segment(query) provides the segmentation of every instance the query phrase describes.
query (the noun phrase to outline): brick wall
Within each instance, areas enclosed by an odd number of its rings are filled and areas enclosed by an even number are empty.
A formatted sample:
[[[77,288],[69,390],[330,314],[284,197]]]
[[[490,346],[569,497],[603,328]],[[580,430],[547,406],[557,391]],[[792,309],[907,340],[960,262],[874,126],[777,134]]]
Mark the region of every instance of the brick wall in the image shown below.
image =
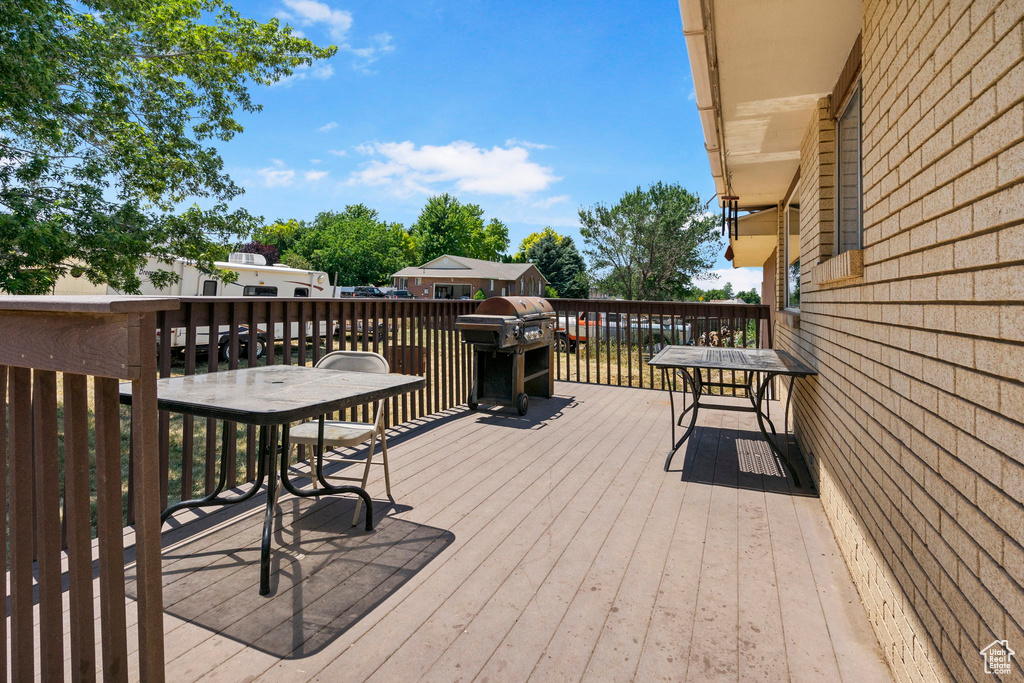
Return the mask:
[[[864,274],[832,283],[813,283],[814,267],[830,259],[832,231],[831,144],[825,144],[821,105],[809,122],[801,157],[802,302],[798,324],[779,317],[775,344],[799,354],[819,370],[817,379],[797,382],[794,409],[797,433],[818,483],[824,507],[897,680],[988,680],[979,651],[998,637],[1018,652],[1012,678],[1024,678],[1024,453],[1024,5],[1020,1],[866,1],[862,27]]]

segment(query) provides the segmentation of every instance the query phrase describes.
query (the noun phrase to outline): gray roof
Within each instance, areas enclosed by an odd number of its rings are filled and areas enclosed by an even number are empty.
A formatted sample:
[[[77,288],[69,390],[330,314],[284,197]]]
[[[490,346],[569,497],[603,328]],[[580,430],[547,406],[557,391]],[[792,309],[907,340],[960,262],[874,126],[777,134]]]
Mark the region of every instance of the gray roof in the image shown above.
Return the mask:
[[[459,256],[443,255],[418,267],[408,267],[394,273],[392,277],[423,277],[456,279],[463,278],[470,278],[504,280],[517,280],[535,264],[529,263],[501,263]],[[540,273],[541,278],[546,282],[546,278]]]

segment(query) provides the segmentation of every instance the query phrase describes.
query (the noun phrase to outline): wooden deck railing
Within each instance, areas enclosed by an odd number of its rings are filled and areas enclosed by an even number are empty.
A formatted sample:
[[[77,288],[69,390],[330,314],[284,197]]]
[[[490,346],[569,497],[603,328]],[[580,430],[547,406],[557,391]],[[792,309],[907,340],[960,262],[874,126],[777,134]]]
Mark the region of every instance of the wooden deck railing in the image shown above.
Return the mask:
[[[5,412],[0,417],[0,451],[8,477],[0,477],[0,503],[8,510],[7,523],[0,527],[0,547],[8,547],[8,620],[0,621],[4,643],[0,673],[1,680],[30,681],[38,674],[45,681],[62,680],[67,665],[76,680],[94,680],[100,667],[104,680],[127,681],[128,669],[125,587],[125,554],[122,511],[122,429],[119,412],[118,381],[131,381],[136,402],[131,424],[137,589],[139,671],[143,681],[164,680],[159,487],[160,475],[157,449],[156,360],[154,344],[156,312],[179,305],[177,301],[115,297],[0,297],[0,394]],[[96,662],[95,626],[99,622],[102,662]],[[94,583],[98,580],[100,614],[94,615]],[[62,605],[65,580],[68,593],[68,610]]]
[[[645,388],[662,388],[660,375],[646,362],[666,344],[687,344],[759,348],[771,348],[769,306],[748,304],[717,304],[693,302],[664,302],[550,299],[557,316],[559,335],[555,364],[556,378],[560,380]],[[707,375],[705,384],[720,393],[725,389],[730,394],[736,381],[735,373],[718,372]]]
[[[134,524],[138,587],[140,675],[147,681],[163,680],[159,511],[169,503],[213,488],[219,447],[214,423],[156,410],[155,377],[212,372],[264,364],[311,364],[336,348],[371,350],[386,356],[394,371],[427,377],[424,390],[388,401],[386,419],[391,426],[459,406],[466,400],[472,379],[470,351],[455,331],[456,316],[475,311],[478,301],[463,301],[185,297],[177,300],[116,297],[0,297],[0,392],[8,420],[0,420],[0,451],[7,459],[8,481],[0,476],[0,501],[9,504],[8,524],[0,529],[0,543],[9,546],[9,619],[0,628],[10,646],[9,661],[0,661],[0,677],[10,670],[13,681],[33,679],[37,661],[44,680],[59,680],[66,665],[64,634],[68,632],[71,670],[86,680],[101,666],[104,680],[125,680],[127,673],[123,524]],[[560,380],[660,389],[660,378],[645,362],[665,343],[769,347],[767,306],[551,299],[557,313],[559,347],[554,370]],[[254,478],[255,439],[244,426],[228,442],[228,481],[233,486]],[[134,410],[118,407],[118,380],[133,382]],[[96,662],[94,622],[100,625],[102,661]],[[346,419],[367,419],[369,406],[349,410]],[[94,579],[98,581],[100,616],[93,615]],[[69,609],[62,607],[62,585],[68,590]],[[716,380],[724,388],[730,380],[720,376]]]
[[[158,315],[160,376],[212,372],[264,364],[314,364],[322,354],[341,348],[376,351],[387,357],[394,371],[424,376],[428,383],[420,392],[390,400],[385,418],[389,427],[464,404],[472,381],[471,354],[454,329],[455,317],[475,311],[478,301],[359,299],[182,297],[180,308]],[[555,367],[556,379],[659,389],[661,379],[645,362],[662,344],[687,342],[757,347],[771,346],[766,337],[768,307],[755,305],[550,299],[557,312],[560,344]],[[219,442],[213,421],[162,412],[158,423],[162,476],[161,499],[164,504],[213,490]],[[253,480],[256,441],[251,429],[241,428],[235,441],[228,440],[228,482],[234,484]],[[724,387],[735,379],[720,375],[706,378],[712,386]],[[581,312],[597,315],[597,324],[585,324],[578,319]],[[352,411],[347,419],[365,419],[368,407]],[[258,329],[258,344],[247,343],[251,329]],[[218,330],[211,348],[208,330]],[[623,324],[613,324],[608,314],[614,314]],[[131,488],[127,513],[131,516]]]
[[[181,308],[159,315],[159,376],[213,372],[267,364],[313,365],[323,354],[339,349],[368,350],[384,354],[394,371],[426,377],[425,389],[393,399],[386,406],[385,420],[389,427],[464,404],[471,382],[470,353],[457,336],[454,324],[457,316],[475,311],[478,301],[356,299],[181,297]],[[220,446],[213,421],[160,412],[159,437],[162,470],[161,499],[164,504],[212,490],[216,482],[216,455]],[[251,428],[240,428],[237,441],[228,441],[227,479],[230,485],[253,480],[256,439]],[[370,405],[351,410],[345,419],[366,420]],[[258,330],[257,344],[248,343],[251,329]],[[210,346],[209,329],[219,330]]]

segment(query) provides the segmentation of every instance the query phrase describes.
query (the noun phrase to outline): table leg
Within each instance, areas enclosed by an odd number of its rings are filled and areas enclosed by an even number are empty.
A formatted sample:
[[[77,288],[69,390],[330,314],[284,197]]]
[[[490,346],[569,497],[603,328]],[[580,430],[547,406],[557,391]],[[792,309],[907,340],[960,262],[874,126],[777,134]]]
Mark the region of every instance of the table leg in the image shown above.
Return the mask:
[[[665,472],[669,470],[672,460],[679,447],[687,440],[694,430],[700,405],[700,380],[692,377],[687,369],[682,369],[682,376],[691,389],[693,396],[693,403],[682,411],[678,418],[680,424],[686,412],[692,410],[690,422],[684,434],[679,440],[675,440],[675,428],[677,424],[677,420],[674,407],[673,382],[665,382],[669,390],[672,430],[673,445],[667,456],[664,468]],[[669,368],[663,368],[663,372],[668,372]],[[699,370],[696,371],[699,377]]]
[[[267,462],[267,498],[261,543],[260,578],[259,595],[265,595],[269,594],[270,566],[270,550],[273,527],[273,519],[276,507],[276,472],[275,461],[278,444],[278,427],[275,425],[270,428],[270,439],[269,448],[266,454]]]
[[[283,446],[281,464],[281,483],[285,490],[298,497],[317,497],[324,495],[350,493],[358,495],[363,501],[366,507],[365,531],[373,531],[373,504],[372,500],[366,491],[360,487],[347,485],[337,486],[328,483],[322,471],[323,460],[322,455],[324,449],[322,427],[318,435],[317,455],[314,459],[316,463],[314,474],[322,487],[309,491],[298,489],[290,480],[288,473],[288,451],[289,447],[288,434],[288,425],[283,425]]]
[[[758,426],[764,438],[774,455],[781,461],[792,477],[796,486],[801,487],[800,479],[788,458],[788,422],[784,435],[787,445],[787,450],[785,454],[780,450],[772,437],[776,433],[772,426],[773,435],[769,435],[764,423],[765,419],[762,409],[765,393],[770,382],[777,373],[767,373],[757,389],[756,412]]]
[[[161,514],[161,525],[176,512],[182,509],[200,507],[229,505],[244,502],[253,496],[262,486],[266,470],[261,456],[257,461],[257,476],[251,488],[242,495],[230,497],[221,497],[220,494],[225,487],[227,463],[228,443],[230,438],[234,438],[235,434],[229,434],[228,423],[224,421],[222,431],[222,443],[220,456],[221,460],[218,484],[214,491],[204,497],[182,501],[166,508]],[[259,446],[261,454],[266,447],[266,437],[265,428],[261,426],[259,434]]]

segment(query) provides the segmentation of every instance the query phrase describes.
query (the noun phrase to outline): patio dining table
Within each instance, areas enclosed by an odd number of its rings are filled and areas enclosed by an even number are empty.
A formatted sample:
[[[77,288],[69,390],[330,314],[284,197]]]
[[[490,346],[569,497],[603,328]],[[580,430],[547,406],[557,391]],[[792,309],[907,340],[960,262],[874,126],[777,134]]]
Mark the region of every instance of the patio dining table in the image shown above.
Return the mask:
[[[362,498],[366,506],[365,531],[373,529],[373,503],[366,491],[358,486],[329,484],[323,474],[324,415],[417,390],[425,385],[425,378],[416,376],[354,372],[297,366],[280,365],[248,368],[200,375],[166,378],[157,381],[157,402],[160,409],[224,421],[218,481],[214,490],[204,497],[178,502],[161,513],[161,523],[180,509],[238,504],[252,498],[266,483],[267,497],[262,534],[259,594],[269,594],[269,563],[274,514],[278,495],[276,476],[279,467],[282,487],[295,496],[308,497],[337,494],[354,494]],[[250,489],[236,496],[222,496],[226,486],[228,443],[236,435],[227,429],[231,422],[259,426],[256,478]],[[320,427],[313,474],[320,482],[321,488],[300,489],[289,478],[289,424],[313,417],[319,417]],[[131,384],[121,384],[120,403],[131,405]]]
[[[695,430],[699,409],[704,408],[756,413],[758,426],[772,453],[780,459],[798,487],[802,485],[789,457],[788,415],[794,380],[798,377],[805,377],[818,374],[815,370],[785,351],[774,349],[758,349],[727,347],[667,346],[650,359],[649,364],[662,370],[663,383],[669,392],[672,427],[672,445],[663,468],[668,471],[675,453]],[[751,406],[728,404],[710,404],[701,398],[709,396],[712,383],[704,381],[702,370],[717,370],[738,373],[743,381],[727,383],[716,382],[712,385],[745,390]],[[778,376],[789,377],[789,388],[783,413],[785,453],[775,444],[776,429],[765,409],[767,391],[772,379]],[[674,392],[676,376],[681,377],[690,388],[692,402],[684,407],[683,411],[676,417]],[[677,441],[674,434],[688,412],[691,420],[682,436]],[[770,436],[765,426],[766,421],[771,430]]]

